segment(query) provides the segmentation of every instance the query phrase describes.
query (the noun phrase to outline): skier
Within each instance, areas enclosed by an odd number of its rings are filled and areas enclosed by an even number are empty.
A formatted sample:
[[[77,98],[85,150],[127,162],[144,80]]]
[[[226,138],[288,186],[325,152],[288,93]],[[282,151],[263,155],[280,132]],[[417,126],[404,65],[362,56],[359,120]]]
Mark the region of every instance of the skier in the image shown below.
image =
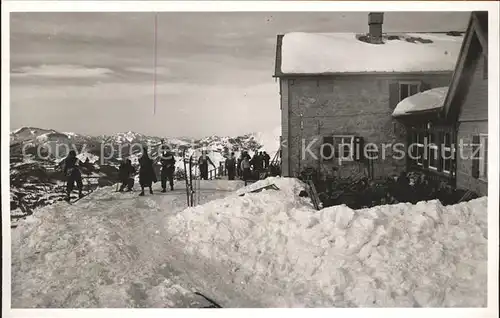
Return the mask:
[[[83,197],[83,185],[81,173],[79,165],[82,164],[76,156],[76,152],[72,149],[68,154],[68,155],[64,160],[64,174],[67,179],[67,185],[66,192],[67,192],[65,200],[70,202],[70,195],[73,190],[75,181],[79,192],[79,198]]]
[[[269,153],[268,155],[266,151],[263,152],[264,168],[267,169],[269,168],[271,157],[270,159]]]
[[[228,178],[228,180],[233,180],[235,179],[236,165],[236,160],[234,156],[234,152],[233,151],[230,155],[230,157],[226,159],[225,164],[225,168],[227,172]]]
[[[150,191],[150,194],[153,194],[152,183],[158,182],[156,176],[153,166],[153,160],[151,160],[145,147],[142,152],[143,153],[139,161],[140,168],[139,173],[139,180],[141,188],[141,192],[139,196],[145,196],[144,189],[145,187],[149,187]]]
[[[135,169],[132,165],[131,160],[128,159],[123,161],[119,168],[119,178],[122,183],[120,187],[119,192],[123,192],[123,191],[126,187],[128,192],[132,191],[134,182],[133,176],[135,173]]]
[[[169,182],[169,183],[171,191],[175,190],[174,189],[174,180],[175,164],[175,160],[174,156],[168,147],[167,150],[162,154],[161,163],[162,168],[161,169],[161,181],[162,191],[160,192],[166,192],[166,184],[168,178]]]
[[[250,179],[250,161],[248,157],[249,156],[244,156],[242,161],[241,164],[241,168],[242,172],[243,180],[246,181]]]
[[[198,162],[200,171],[201,179],[206,180],[208,180],[208,165],[209,163],[216,169],[215,165],[208,156],[204,150],[199,158]]]

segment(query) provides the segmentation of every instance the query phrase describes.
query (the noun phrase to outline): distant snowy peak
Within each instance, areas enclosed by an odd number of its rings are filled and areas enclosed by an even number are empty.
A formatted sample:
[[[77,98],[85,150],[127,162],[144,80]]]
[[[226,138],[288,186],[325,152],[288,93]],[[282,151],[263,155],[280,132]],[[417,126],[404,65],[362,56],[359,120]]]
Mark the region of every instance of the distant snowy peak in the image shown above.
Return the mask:
[[[54,130],[44,129],[33,127],[28,126],[24,126],[11,132],[11,134],[17,135],[26,134],[34,135],[46,133],[51,132],[55,132]]]
[[[24,140],[35,139],[40,136],[46,134],[52,133],[56,133],[58,132],[52,129],[44,129],[32,127],[22,127],[10,133],[11,140],[12,139],[21,141]]]
[[[259,150],[265,151],[269,154],[275,154],[279,149],[280,145],[281,127],[279,126],[268,132],[257,132],[253,134],[253,137],[256,142],[262,146]]]
[[[144,138],[145,136],[139,133],[138,133],[130,131],[122,133],[117,133],[117,134],[113,136],[113,138],[116,142],[121,143],[126,143],[124,142],[132,143],[136,141],[138,141]]]
[[[184,140],[182,140],[178,138],[170,138],[169,140],[168,138],[168,143],[175,145],[182,146],[188,146],[190,143]]]
[[[252,153],[257,150],[266,151],[270,154],[274,153],[278,150],[279,144],[280,127],[268,132],[261,132],[237,136],[220,136],[214,135],[196,139],[181,137],[166,137],[150,136],[132,131],[122,132],[112,135],[89,136],[72,132],[58,132],[52,129],[45,129],[30,127],[23,127],[11,132],[11,142],[31,142],[41,144],[49,142],[61,142],[73,144],[87,144],[92,148],[101,143],[118,144],[122,145],[138,143],[150,147],[154,147],[160,145],[163,141],[174,149],[178,150],[187,149],[204,150],[221,153],[223,155],[229,151],[239,152],[245,150]]]

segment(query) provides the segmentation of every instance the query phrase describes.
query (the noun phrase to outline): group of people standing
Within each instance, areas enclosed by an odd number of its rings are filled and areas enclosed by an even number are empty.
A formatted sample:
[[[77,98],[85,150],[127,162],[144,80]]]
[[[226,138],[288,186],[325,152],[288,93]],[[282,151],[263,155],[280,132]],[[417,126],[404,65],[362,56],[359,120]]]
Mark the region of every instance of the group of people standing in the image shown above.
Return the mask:
[[[168,147],[156,160],[150,158],[145,147],[142,151],[142,155],[139,161],[139,182],[141,189],[140,196],[145,196],[145,188],[149,188],[149,193],[153,195],[152,184],[158,182],[154,166],[159,161],[161,165],[161,171],[160,175],[162,192],[167,192],[167,180],[172,191],[174,190],[175,157]],[[233,180],[237,177],[244,180],[250,180],[252,177],[252,173],[259,173],[264,171],[269,168],[270,160],[270,156],[265,152],[257,152],[252,158],[245,150],[237,159],[233,151],[225,161],[225,167],[229,180]],[[79,197],[82,197],[83,184],[80,168],[90,164],[88,158],[85,163],[80,162],[76,155],[76,151],[70,151],[67,157],[63,160],[64,168],[63,172],[67,179],[66,196],[66,200],[69,200],[70,195],[74,188],[75,182],[79,192]],[[130,159],[125,159],[120,165],[118,171],[118,177],[121,184],[118,192],[128,191],[132,191],[134,184],[134,178],[137,173]],[[208,180],[208,166],[211,165],[216,169],[215,165],[204,150],[198,160],[198,164],[201,179]]]
[[[141,189],[139,196],[145,196],[145,188],[149,188],[149,193],[153,195],[152,184],[158,182],[154,168],[154,164],[158,161],[150,158],[148,154],[147,149],[143,149],[141,158],[139,160],[139,182]],[[160,179],[162,188],[161,192],[167,192],[167,181],[169,182],[170,190],[174,191],[174,185],[175,159],[172,152],[168,149],[163,152],[159,158],[161,166]],[[127,187],[127,191],[131,191],[133,187],[134,181],[135,169],[132,165],[131,161],[127,159],[119,166],[119,178],[122,183],[119,190],[121,192]]]
[[[246,151],[243,151],[238,159],[235,158],[234,152],[232,152],[225,162],[225,168],[227,172],[229,180],[233,180],[237,177],[246,180],[250,180],[253,173],[260,173],[264,171],[269,168],[270,162],[270,157],[265,151],[261,152],[256,152],[252,158]]]

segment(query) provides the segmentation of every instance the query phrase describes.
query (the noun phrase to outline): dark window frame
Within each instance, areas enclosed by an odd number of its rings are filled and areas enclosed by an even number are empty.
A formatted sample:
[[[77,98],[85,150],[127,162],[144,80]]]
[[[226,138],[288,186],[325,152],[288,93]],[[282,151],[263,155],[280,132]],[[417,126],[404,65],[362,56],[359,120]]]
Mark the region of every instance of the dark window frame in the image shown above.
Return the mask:
[[[452,177],[454,173],[455,153],[455,144],[453,140],[454,134],[452,130],[448,128],[440,128],[442,127],[429,129],[425,128],[415,128],[411,130],[409,142],[416,145],[410,150],[413,150],[413,156],[420,155],[421,159],[413,159],[409,158],[409,164],[419,169]],[[423,157],[425,149],[427,149],[427,158]],[[434,160],[430,157],[434,154]],[[445,159],[444,156],[445,155],[450,158]],[[449,170],[445,169],[446,166]]]
[[[422,82],[420,81],[399,81],[398,85],[399,91],[399,95],[398,97],[400,102],[406,98],[410,96],[414,95],[420,92],[422,86]],[[401,97],[403,96],[403,86],[404,88],[405,86],[407,95],[405,97]],[[416,87],[416,91],[412,94],[411,93],[411,87],[417,86]]]

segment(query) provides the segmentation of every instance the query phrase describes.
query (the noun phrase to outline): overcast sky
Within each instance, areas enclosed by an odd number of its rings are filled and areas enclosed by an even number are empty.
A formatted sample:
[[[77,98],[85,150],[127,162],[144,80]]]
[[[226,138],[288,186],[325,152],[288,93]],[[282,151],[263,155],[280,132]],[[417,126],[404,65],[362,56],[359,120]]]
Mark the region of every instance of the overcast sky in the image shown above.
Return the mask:
[[[158,13],[158,34],[157,109],[153,115],[154,17],[153,13],[11,13],[11,129],[27,126],[31,126],[90,134],[109,134],[129,130],[153,135],[198,137],[215,134],[232,135],[271,130],[280,124],[279,94],[278,86],[273,78],[276,34],[294,31],[317,32],[367,32],[367,13]],[[463,12],[451,13],[401,13],[391,12],[385,14],[384,31],[434,31],[465,30],[469,15]]]

